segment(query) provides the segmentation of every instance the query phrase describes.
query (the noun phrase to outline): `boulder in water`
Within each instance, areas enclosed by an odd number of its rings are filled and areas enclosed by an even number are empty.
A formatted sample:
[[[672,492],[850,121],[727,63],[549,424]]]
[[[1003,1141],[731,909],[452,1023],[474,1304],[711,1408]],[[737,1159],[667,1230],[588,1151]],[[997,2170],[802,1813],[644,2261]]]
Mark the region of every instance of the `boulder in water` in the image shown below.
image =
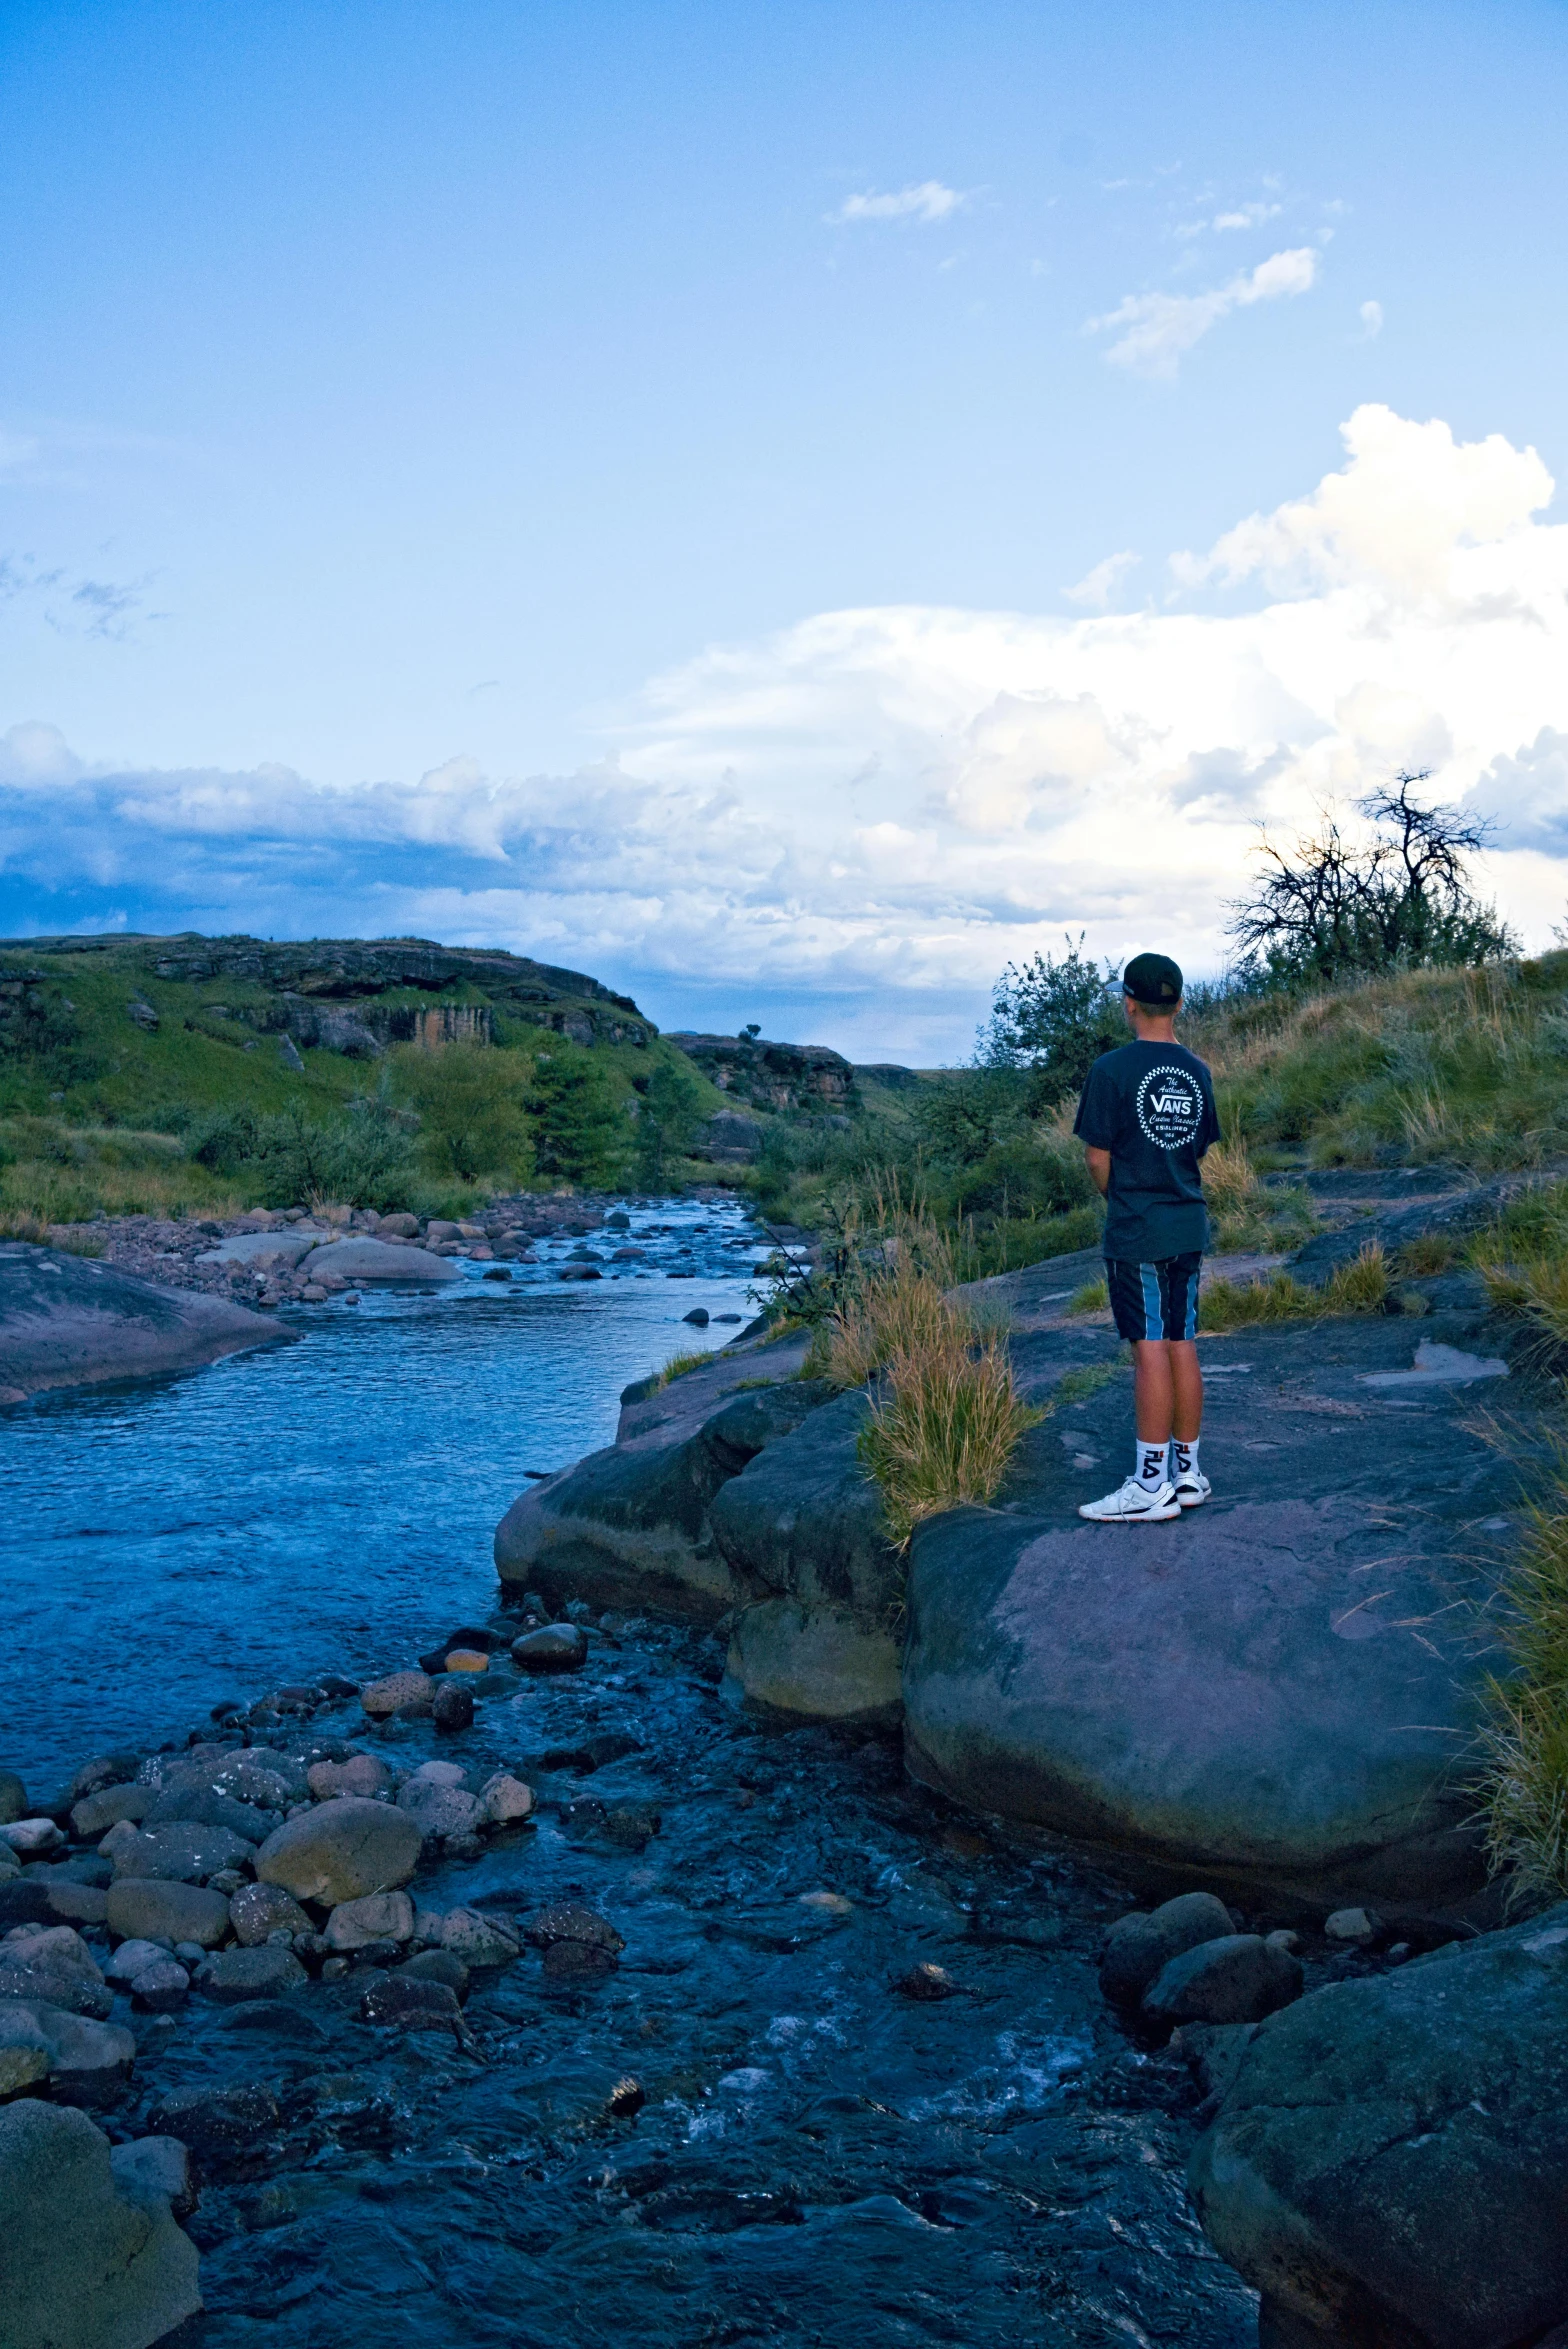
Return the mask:
[[[332,1905],[403,1885],[414,1872],[421,1848],[421,1831],[415,1820],[396,1806],[356,1797],[335,1797],[288,1821],[263,1843],[255,1860],[258,1881],[280,1885],[298,1900]]]
[[[23,1401],[30,1394],[116,1380],[161,1375],[198,1367],[250,1346],[277,1342],[288,1334],[275,1323],[226,1299],[149,1282],[102,1261],[19,1242],[0,1242],[0,1403]]]
[[[131,2163],[114,2166],[109,2140],[83,2113],[26,2100],[0,2112],[0,2204],[7,2216],[0,2230],[0,2300],[7,2349],[147,2349],[201,2308],[197,2250],[172,2217],[168,2198]]]

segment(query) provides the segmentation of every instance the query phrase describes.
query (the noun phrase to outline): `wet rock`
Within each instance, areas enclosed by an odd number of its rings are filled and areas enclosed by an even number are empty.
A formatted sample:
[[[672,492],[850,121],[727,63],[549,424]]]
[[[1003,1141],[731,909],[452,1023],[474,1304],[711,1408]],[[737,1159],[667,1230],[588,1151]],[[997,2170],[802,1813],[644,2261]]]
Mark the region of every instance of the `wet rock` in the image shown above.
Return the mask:
[[[36,2087],[48,2079],[49,2061],[48,2052],[40,2034],[30,2033],[26,2036],[7,2028],[10,2018],[4,2011],[0,2011],[0,2104]]]
[[[112,1855],[117,1877],[200,1883],[221,1870],[237,1867],[255,1858],[256,1845],[226,1829],[189,1821],[177,1821],[154,1828],[132,1829],[113,1845]],[[119,1839],[127,1822],[110,1834]]]
[[[46,1924],[56,1921],[48,1885],[35,1879],[23,1879],[18,1872],[17,1878],[0,1882],[0,1935],[22,1924]]]
[[[587,1661],[588,1641],[580,1626],[572,1623],[557,1623],[526,1633],[514,1642],[511,1651],[514,1660],[523,1671],[535,1675],[557,1674],[580,1670]]]
[[[592,1980],[613,1973],[625,1940],[607,1919],[581,1905],[566,1904],[537,1912],[524,1926],[524,1939],[543,1951],[545,1972],[554,1978]]]
[[[242,1946],[256,1946],[266,1942],[271,1934],[281,1930],[291,1935],[311,1932],[310,1919],[292,1896],[278,1884],[255,1882],[247,1885],[233,1897],[229,1905],[229,1913],[235,1937]]]
[[[176,2220],[187,2218],[194,2209],[198,2198],[188,2149],[175,2138],[149,2136],[112,2147],[110,2161],[117,2185],[132,2198],[166,2203]]]
[[[218,2003],[227,2004],[255,1998],[276,1997],[304,1986],[308,1979],[305,1967],[289,1948],[270,1942],[248,1947],[236,1947],[218,1954],[203,1970],[200,1984],[206,1996]]]
[[[165,1879],[144,1879],[118,1878],[106,1894],[107,1923],[111,1933],[122,1938],[194,1943],[213,1949],[225,1938],[230,1926],[230,1902],[216,1890]]]
[[[416,1823],[421,1840],[432,1841],[474,1834],[487,1815],[477,1799],[460,1787],[439,1784],[422,1777],[413,1778],[398,1792],[396,1813],[408,1823]]]
[[[443,1982],[413,1976],[407,1966],[392,1974],[378,1974],[365,1991],[362,2010],[365,2020],[374,2025],[405,2030],[462,2030],[461,2011],[456,1993]]]
[[[86,1944],[71,1926],[60,1925],[14,1927],[0,1943],[0,1999],[39,2000],[77,2014],[105,2019],[112,2010],[113,1996]]]
[[[14,1773],[8,1770],[0,1770],[0,1825],[9,1825],[27,1815],[27,1805],[23,1781]]]
[[[177,1821],[222,1829],[253,1849],[280,1823],[277,1809],[263,1812],[214,1786],[175,1785],[160,1792],[146,1816],[145,1825],[149,1831]]]
[[[457,1645],[448,1650],[444,1660],[446,1672],[450,1673],[483,1674],[489,1669],[489,1652],[467,1646]]]
[[[589,1981],[606,1977],[615,1971],[617,1961],[613,1952],[597,1944],[564,1940],[547,1945],[543,1954],[543,1969],[546,1975],[556,1979]]]
[[[458,1266],[418,1246],[392,1245],[381,1239],[355,1236],[315,1250],[298,1268],[307,1276],[330,1270],[338,1279],[358,1285],[381,1282],[416,1283],[444,1283],[463,1278]]]
[[[520,1938],[480,1912],[466,1907],[459,1907],[448,1912],[442,1924],[441,1949],[461,1959],[470,1968],[498,1967],[512,1963],[521,1953]]]
[[[334,1907],[326,1925],[325,1939],[334,1953],[351,1953],[381,1942],[393,1946],[411,1939],[414,1928],[413,1902],[405,1891],[393,1891],[369,1895]]]
[[[1520,1925],[1437,1950],[1390,1973],[1323,1988],[1263,2022],[1246,2046],[1211,2126],[1195,2147],[1188,2176],[1200,2218],[1215,2247],[1264,2298],[1263,2338],[1308,2348],[1346,2341],[1475,2349],[1536,2339],[1568,2309],[1568,1903]]]
[[[1326,1918],[1323,1929],[1326,1938],[1343,1944],[1366,1945],[1376,1940],[1381,1930],[1380,1922],[1362,1906],[1337,1909]]]
[[[959,1994],[959,1986],[942,1966],[931,1962],[922,1962],[894,1980],[893,1988],[900,1995],[918,2002],[937,2002]]]
[[[70,1822],[76,1835],[84,1840],[96,1839],[121,1820],[139,1823],[145,1819],[157,1798],[155,1789],[142,1785],[118,1784],[87,1796],[73,1805]]]
[[[282,2113],[274,2094],[259,2085],[243,2084],[223,2088],[195,2087],[173,2091],[162,2099],[149,2116],[149,2128],[156,2136],[173,2138],[186,2147],[204,2171],[216,2173],[249,2167],[265,2155],[282,2126]]]
[[[7,2220],[0,2232],[0,2294],[6,2349],[142,2349],[165,2336],[201,2307],[197,2249],[175,2222],[167,2200],[114,2173],[108,2139],[84,2114],[27,2100],[0,2111],[0,2198]]]
[[[1231,1934],[1189,1949],[1166,1964],[1145,1994],[1141,2006],[1146,2017],[1159,2024],[1204,2023],[1219,2025],[1258,2022],[1300,1996],[1304,1976],[1298,1959],[1255,1935]]]
[[[632,2119],[647,2103],[647,2095],[640,2082],[628,2075],[617,2081],[612,2088],[606,2103],[606,2110],[613,2118]]]
[[[417,1866],[422,1837],[418,1823],[395,1806],[354,1797],[336,1797],[287,1822],[264,1843],[256,1857],[257,1880],[281,1885],[298,1899],[331,1905],[404,1884]]]
[[[13,1241],[0,1248],[0,1352],[4,1356],[3,1384],[13,1398],[110,1380],[161,1375],[202,1365],[238,1350],[280,1340],[285,1333],[230,1301],[197,1291],[159,1286],[108,1263]]]
[[[1227,1907],[1213,1894],[1198,1891],[1167,1901],[1150,1914],[1136,1913],[1120,1919],[1110,1930],[1099,1970],[1100,1991],[1112,2004],[1135,2009],[1152,1983],[1170,1961],[1198,1945],[1230,1936],[1235,1928]]]
[[[46,1887],[51,1916],[62,1922],[91,1926],[105,1924],[107,1917],[107,1893],[105,1889],[63,1876],[63,1871],[55,1871]]]
[[[532,1788],[515,1776],[502,1772],[489,1779],[480,1790],[478,1798],[491,1822],[496,1825],[510,1825],[527,1818],[535,1808]]]
[[[44,2054],[51,2093],[60,2101],[97,2108],[113,2103],[123,2092],[135,2061],[136,2044],[131,2032],[97,2019],[83,2017],[45,2001],[0,2000],[0,2069],[4,2068],[6,2050]]]
[[[389,1939],[378,1939],[362,1944],[348,1954],[353,1970],[358,1971],[368,1968],[385,1968],[396,1964],[403,1952],[399,1944]]]
[[[74,1799],[80,1799],[115,1785],[135,1781],[144,1758],[141,1753],[126,1749],[91,1757],[73,1776],[68,1790]]]
[[[440,1948],[420,1952],[406,1962],[401,1971],[407,1978],[432,1981],[445,1985],[456,1996],[460,2003],[466,1999],[469,1986],[469,1967],[456,1952]]]
[[[160,1960],[139,1973],[130,1986],[133,2004],[144,2011],[161,2013],[174,2011],[186,2001],[190,1987],[190,1976],[185,1967],[172,1957],[160,1956]]]
[[[170,1949],[161,1942],[140,1938],[124,1940],[117,1948],[103,1970],[106,1980],[118,1985],[129,1986],[139,1974],[170,1957]]]
[[[312,1764],[307,1774],[310,1794],[318,1801],[325,1801],[337,1796],[354,1796],[366,1799],[391,1791],[392,1773],[387,1764],[378,1757],[367,1754],[354,1754],[345,1762],[322,1761]]]
[[[710,1319],[708,1310],[697,1306],[682,1316],[683,1322],[699,1327],[707,1327]]]
[[[475,1705],[472,1690],[454,1681],[446,1680],[437,1686],[431,1705],[433,1723],[438,1732],[453,1733],[469,1729],[473,1725]]]
[[[383,1719],[412,1707],[428,1705],[433,1695],[434,1685],[429,1675],[421,1671],[403,1671],[388,1675],[366,1684],[359,1694],[364,1713],[375,1719]]]
[[[23,1818],[0,1828],[0,1843],[8,1844],[12,1851],[24,1860],[54,1851],[63,1843],[64,1837],[60,1828],[52,1818],[44,1816]]]
[[[793,1599],[776,1599],[745,1606],[736,1617],[727,1660],[728,1683],[734,1692],[765,1711],[800,1717],[872,1724],[896,1721],[903,1705],[899,1650],[884,1624],[862,1622],[847,1610],[805,1606]]]

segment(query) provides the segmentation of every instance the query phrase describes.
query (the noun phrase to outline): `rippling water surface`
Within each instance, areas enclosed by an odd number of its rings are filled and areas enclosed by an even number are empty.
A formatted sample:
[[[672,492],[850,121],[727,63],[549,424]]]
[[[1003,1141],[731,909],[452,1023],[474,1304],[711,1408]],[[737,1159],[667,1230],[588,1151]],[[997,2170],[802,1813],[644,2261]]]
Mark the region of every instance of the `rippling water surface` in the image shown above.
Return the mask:
[[[1093,1960],[1127,1893],[1064,1853],[954,1810],[906,1781],[896,1737],[759,1724],[724,1701],[719,1643],[676,1627],[607,1617],[579,1676],[540,1683],[487,1673],[473,1729],[438,1741],[427,1724],[370,1732],[353,1702],[316,1716],[303,1740],[355,1739],[407,1768],[438,1746],[481,1779],[503,1762],[537,1788],[535,1820],[417,1878],[421,1906],[471,1905],[518,1924],[549,1903],[586,1902],[625,1938],[618,1970],[593,1986],[549,1977],[535,1952],[473,1984],[464,2038],[373,2030],[360,2015],[365,1976],[228,2009],[196,1996],[173,2018],[117,2013],[141,2042],[131,2095],[104,2119],[116,2136],[141,2135],[171,2091],[252,2087],[273,2100],[232,2160],[211,2159],[194,2216],[207,2307],[178,2349],[331,2349],[389,2338],[423,2349],[741,2349],[764,2343],[871,2349],[1026,2343],[1250,2349],[1256,2305],[1193,2226],[1181,2183],[1194,2099],[1176,2059],[1132,2044],[1098,1998]],[[701,1277],[553,1285],[548,1264],[520,1294],[488,1284],[301,1314],[302,1341],[167,1384],[13,1411],[0,1425],[0,1562],[9,1596],[0,1759],[42,1784],[96,1749],[180,1732],[222,1694],[251,1698],[310,1671],[397,1668],[464,1618],[495,1618],[490,1533],[530,1467],[554,1468],[612,1434],[618,1388],[690,1339],[685,1310],[747,1311],[737,1219],[675,1206],[633,1220],[677,1226],[655,1245]],[[899,1989],[917,1964],[943,1967],[953,1994],[923,2002]]]

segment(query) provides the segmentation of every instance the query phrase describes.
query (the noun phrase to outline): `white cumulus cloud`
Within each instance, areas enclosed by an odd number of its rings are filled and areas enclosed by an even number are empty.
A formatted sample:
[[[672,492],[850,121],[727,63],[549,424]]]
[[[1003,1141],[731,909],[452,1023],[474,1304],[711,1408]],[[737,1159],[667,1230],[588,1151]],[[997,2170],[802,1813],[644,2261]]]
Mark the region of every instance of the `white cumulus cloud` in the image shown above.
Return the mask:
[[[933,178],[895,191],[869,191],[853,194],[828,218],[831,224],[891,222],[937,223],[950,217],[966,203],[967,195]]]
[[[1113,957],[1161,946],[1196,973],[1223,966],[1227,902],[1243,887],[1259,820],[1287,829],[1410,765],[1434,767],[1433,789],[1497,820],[1483,879],[1533,945],[1545,942],[1568,897],[1568,528],[1542,519],[1553,485],[1535,452],[1365,406],[1344,426],[1346,461],[1301,497],[1239,523],[1188,568],[1194,596],[1184,606],[1060,617],[922,605],[821,612],[762,640],[713,647],[650,683],[599,763],[572,775],[494,775],[460,754],[419,778],[326,791],[284,768],[171,773],[85,762],[41,719],[0,738],[0,929],[60,929],[127,915],[132,928],[248,929],[277,935],[404,934],[503,944],[610,979],[667,1023],[748,1018],[856,1051],[929,1060],[966,1052],[990,983],[1005,962],[1086,928],[1090,950]]]
[[[1220,321],[1235,310],[1308,292],[1316,282],[1320,257],[1312,247],[1285,249],[1209,292],[1188,295],[1159,292],[1127,297],[1113,310],[1089,321],[1085,331],[1097,333],[1121,330],[1105,355],[1110,363],[1158,380],[1174,378],[1183,357]]]

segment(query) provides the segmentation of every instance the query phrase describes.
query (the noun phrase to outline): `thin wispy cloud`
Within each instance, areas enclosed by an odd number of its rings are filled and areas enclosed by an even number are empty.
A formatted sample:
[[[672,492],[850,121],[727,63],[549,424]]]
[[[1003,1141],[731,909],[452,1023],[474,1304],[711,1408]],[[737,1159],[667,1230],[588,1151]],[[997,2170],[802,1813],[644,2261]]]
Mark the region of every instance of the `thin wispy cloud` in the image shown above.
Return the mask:
[[[1320,264],[1317,252],[1308,246],[1277,252],[1250,271],[1241,272],[1221,287],[1193,295],[1159,292],[1127,297],[1113,310],[1086,323],[1086,333],[1120,332],[1105,355],[1109,363],[1148,378],[1170,380],[1178,374],[1182,359],[1221,321],[1235,311],[1269,301],[1306,294],[1316,283]]]
[[[1358,310],[1363,329],[1363,339],[1371,340],[1381,333],[1384,322],[1384,313],[1381,303],[1374,299],[1363,301]]]
[[[1077,582],[1063,591],[1069,600],[1089,609],[1100,611],[1107,610],[1123,579],[1142,559],[1133,550],[1121,550],[1102,559]]]
[[[967,193],[952,188],[933,178],[895,191],[868,191],[851,194],[836,211],[826,217],[831,225],[898,222],[932,224],[948,219],[968,202]]]

